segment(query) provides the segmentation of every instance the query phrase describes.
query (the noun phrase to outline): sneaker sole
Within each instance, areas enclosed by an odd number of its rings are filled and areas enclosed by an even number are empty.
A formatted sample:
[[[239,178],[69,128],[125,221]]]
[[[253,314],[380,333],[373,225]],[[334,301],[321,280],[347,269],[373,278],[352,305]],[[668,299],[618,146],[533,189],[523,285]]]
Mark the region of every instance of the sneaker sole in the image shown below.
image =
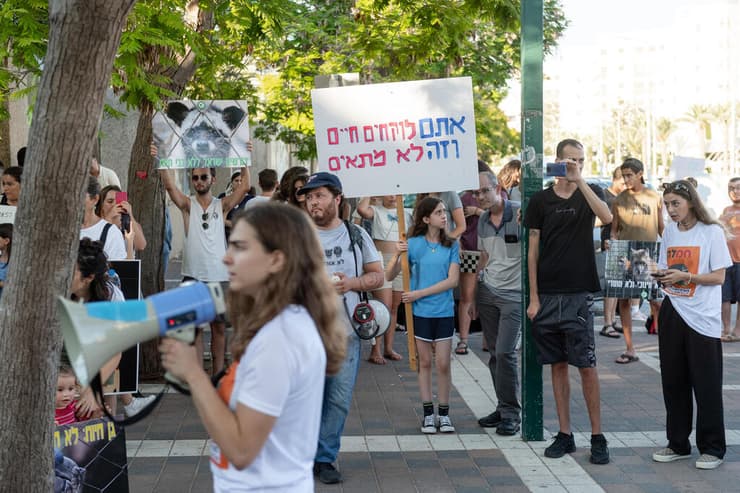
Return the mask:
[[[441,432],[439,433],[453,433],[455,432],[455,428],[453,427],[440,427],[439,431]]]
[[[710,470],[718,468],[723,462],[723,460],[718,460],[720,461],[709,463],[700,463],[698,461],[695,465],[697,469],[708,470]]]
[[[676,461],[685,459],[689,459],[692,455],[684,455],[664,456],[660,456],[653,454],[652,458],[654,462],[664,463],[668,463]]]
[[[436,428],[421,428],[421,432],[427,434],[436,434],[437,431]]]
[[[592,455],[590,458],[590,462],[593,464],[598,465],[604,465],[609,463],[610,462],[610,458],[608,457],[599,459],[595,459]]]
[[[544,455],[549,458],[553,458],[555,459],[563,457],[564,455],[573,453],[577,450],[575,446],[574,447],[567,449],[566,450],[563,454],[558,455],[550,453],[549,454],[547,450],[546,449]]]

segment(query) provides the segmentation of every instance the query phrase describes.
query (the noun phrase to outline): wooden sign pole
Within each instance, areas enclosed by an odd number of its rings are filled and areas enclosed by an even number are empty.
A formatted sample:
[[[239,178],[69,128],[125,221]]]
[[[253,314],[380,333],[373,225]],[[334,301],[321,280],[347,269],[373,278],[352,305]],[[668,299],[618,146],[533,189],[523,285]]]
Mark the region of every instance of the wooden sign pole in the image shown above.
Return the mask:
[[[410,369],[414,371],[418,371],[417,362],[417,356],[414,333],[412,303],[405,303],[405,319],[407,334],[409,361]],[[403,199],[403,195],[396,195],[396,202],[398,221],[399,241],[407,241],[405,219],[405,215]],[[404,293],[410,291],[410,272],[407,251],[401,255]],[[395,330],[395,328],[389,328],[389,330]]]

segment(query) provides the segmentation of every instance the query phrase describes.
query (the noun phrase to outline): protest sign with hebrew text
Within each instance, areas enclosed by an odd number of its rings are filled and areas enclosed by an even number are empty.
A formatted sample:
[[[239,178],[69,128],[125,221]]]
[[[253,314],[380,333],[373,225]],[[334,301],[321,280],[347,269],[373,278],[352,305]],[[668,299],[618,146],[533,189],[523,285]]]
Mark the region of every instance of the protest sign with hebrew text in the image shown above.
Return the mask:
[[[477,153],[472,84],[470,77],[455,78],[339,87],[312,90],[312,94],[319,169],[336,174],[341,181],[346,196],[390,195],[457,190],[478,189]]]

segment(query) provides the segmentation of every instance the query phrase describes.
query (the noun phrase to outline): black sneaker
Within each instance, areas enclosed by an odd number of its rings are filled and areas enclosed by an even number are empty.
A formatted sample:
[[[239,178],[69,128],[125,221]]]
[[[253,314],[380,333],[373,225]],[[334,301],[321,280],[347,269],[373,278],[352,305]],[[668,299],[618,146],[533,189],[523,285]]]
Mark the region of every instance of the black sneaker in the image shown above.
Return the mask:
[[[497,427],[501,423],[502,419],[500,413],[496,411],[478,420],[478,424],[482,427],[490,428]]]
[[[342,477],[340,472],[330,463],[322,462],[315,462],[314,465],[313,472],[318,478],[321,483],[326,484],[334,484],[338,483],[342,481]]]
[[[591,435],[591,451],[590,462],[594,464],[608,464],[610,459],[607,445],[607,441],[603,434]]]
[[[565,434],[559,431],[552,444],[545,449],[545,456],[549,458],[559,458],[563,456],[567,453],[572,453],[576,451],[576,448],[573,435],[572,434]]]
[[[519,423],[513,420],[505,419],[500,422],[496,429],[496,434],[504,436],[510,436],[514,435],[519,431],[520,427]]]

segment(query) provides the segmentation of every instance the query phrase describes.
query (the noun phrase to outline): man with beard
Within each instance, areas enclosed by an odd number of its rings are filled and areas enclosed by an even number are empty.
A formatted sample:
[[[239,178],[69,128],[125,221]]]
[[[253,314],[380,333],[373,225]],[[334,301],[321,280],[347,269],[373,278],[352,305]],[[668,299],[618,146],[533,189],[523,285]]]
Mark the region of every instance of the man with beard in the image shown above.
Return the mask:
[[[333,466],[339,452],[341,436],[351,403],[353,390],[359,366],[361,345],[359,337],[355,333],[349,320],[360,299],[358,293],[372,291],[383,286],[383,275],[381,258],[368,234],[361,228],[340,219],[338,213],[342,198],[342,184],[335,175],[325,172],[312,174],[298,193],[306,196],[306,208],[316,226],[325,254],[325,261],[328,274],[332,277],[339,299],[340,306],[339,313],[347,332],[347,354],[341,369],[336,375],[326,378],[324,391],[319,439],[313,472],[323,484],[333,484],[342,481],[341,473]]]
[[[195,194],[189,197],[179,190],[170,170],[160,169],[165,188],[170,198],[181,211],[183,216],[185,237],[182,267],[183,281],[194,280],[205,282],[220,282],[225,284],[228,280],[228,273],[222,261],[226,250],[224,218],[229,211],[243,199],[250,187],[249,170],[245,167],[241,171],[242,181],[229,196],[219,199],[213,196],[211,190],[216,178],[215,168],[194,168],[189,170]],[[224,368],[225,346],[225,319],[220,316],[211,325],[211,339],[212,373],[217,374]],[[203,354],[203,342],[200,333],[196,339],[197,354]]]
[[[521,204],[504,198],[504,192],[492,172],[486,171],[479,173],[480,190],[475,191],[479,204],[485,211],[480,217],[477,231],[478,245],[481,255],[478,268],[480,273],[477,295],[477,306],[483,333],[490,352],[489,367],[498,402],[496,411],[478,420],[479,425],[485,427],[495,427],[498,435],[514,435],[519,431],[521,407],[518,396],[519,384],[517,347],[521,331],[521,256],[520,227],[517,219]]]

